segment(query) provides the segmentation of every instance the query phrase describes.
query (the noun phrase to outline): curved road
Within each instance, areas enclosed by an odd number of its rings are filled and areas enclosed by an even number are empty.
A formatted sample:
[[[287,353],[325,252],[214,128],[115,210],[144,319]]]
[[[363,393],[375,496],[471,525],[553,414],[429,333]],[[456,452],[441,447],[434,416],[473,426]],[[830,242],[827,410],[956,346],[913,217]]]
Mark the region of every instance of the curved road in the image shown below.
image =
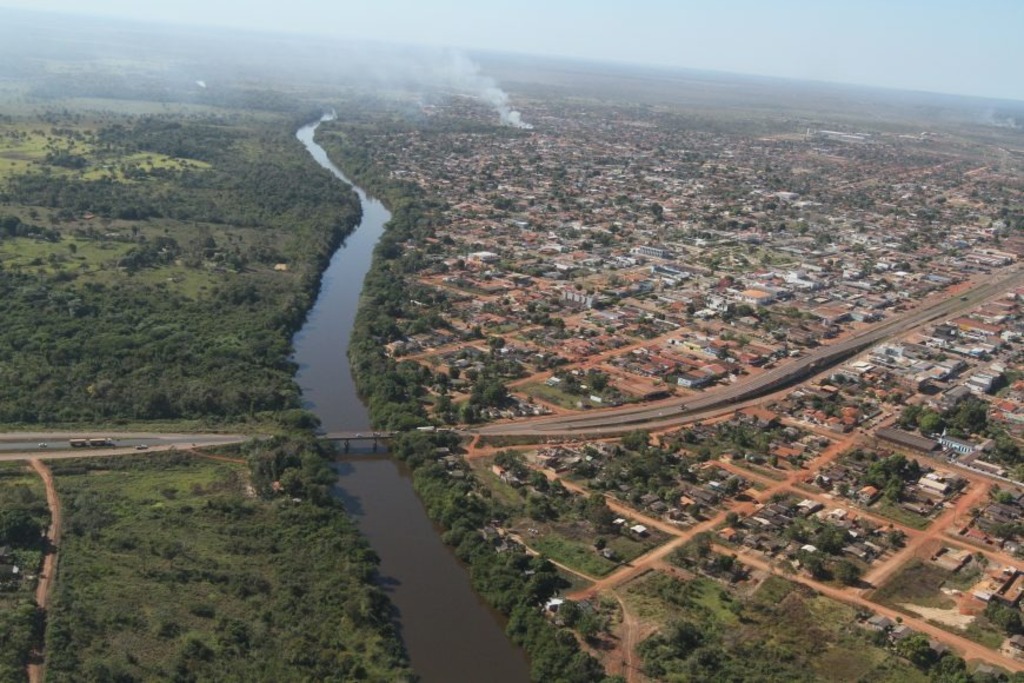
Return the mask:
[[[971,308],[992,297],[1024,283],[1024,272],[1019,265],[1013,265],[1000,275],[964,293],[915,309],[834,344],[818,348],[802,358],[704,395],[669,399],[652,404],[593,411],[588,413],[529,419],[490,425],[469,431],[482,435],[503,436],[525,435],[552,436],[558,435],[576,436],[620,433],[643,425],[668,427],[706,416],[711,412],[762,396],[810,375],[816,374],[880,341],[905,334],[917,327]]]

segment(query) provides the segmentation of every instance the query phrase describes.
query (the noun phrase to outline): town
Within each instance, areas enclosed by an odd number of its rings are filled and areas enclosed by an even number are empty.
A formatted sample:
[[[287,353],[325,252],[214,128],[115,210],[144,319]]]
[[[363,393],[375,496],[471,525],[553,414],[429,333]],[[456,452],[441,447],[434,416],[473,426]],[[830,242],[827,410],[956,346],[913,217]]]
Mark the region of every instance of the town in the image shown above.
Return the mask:
[[[548,605],[552,620],[577,628],[608,668],[634,681],[657,675],[648,646],[666,624],[642,616],[669,580],[712,581],[744,592],[783,578],[851,609],[851,619],[879,645],[918,665],[955,652],[978,674],[1024,671],[1024,632],[1019,606],[1024,589],[1024,503],[1022,319],[1020,160],[995,150],[995,141],[952,131],[787,122],[754,127],[738,122],[715,125],[679,110],[532,100],[523,109],[533,130],[484,129],[489,113],[478,101],[457,98],[421,107],[415,126],[400,119],[370,127],[333,123],[324,146],[339,153],[358,148],[395,181],[418,187],[444,208],[432,239],[400,245],[417,293],[396,316],[404,331],[385,346],[394,362],[429,379],[423,402],[436,427],[471,434],[466,460],[445,454],[443,464],[453,478],[473,477],[510,512],[481,531],[500,553],[516,546],[554,561],[574,587]],[[893,333],[765,393],[737,398],[738,405],[691,411],[701,400],[889,323]],[[635,405],[650,407],[643,418],[601,431],[595,426]],[[899,321],[942,304],[940,314]],[[564,426],[566,434],[546,433],[543,424]]]

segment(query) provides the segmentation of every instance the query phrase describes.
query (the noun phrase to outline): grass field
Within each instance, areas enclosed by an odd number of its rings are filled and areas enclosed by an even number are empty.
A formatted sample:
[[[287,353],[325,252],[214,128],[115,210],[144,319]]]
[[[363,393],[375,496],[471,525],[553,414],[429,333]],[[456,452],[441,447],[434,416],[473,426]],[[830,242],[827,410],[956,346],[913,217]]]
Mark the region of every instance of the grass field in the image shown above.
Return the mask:
[[[620,534],[605,537],[607,547],[615,551],[616,561],[609,560],[598,553],[594,545],[595,534],[586,523],[569,520],[556,522],[540,523],[527,519],[517,521],[516,530],[533,529],[536,534],[527,531],[523,536],[524,540],[530,547],[567,566],[597,577],[606,575],[622,563],[629,562],[666,541],[667,537],[662,534],[655,533],[641,540]]]
[[[915,559],[911,561],[897,574],[875,592],[872,598],[879,602],[905,611],[909,609],[903,605],[916,605],[921,607],[948,610],[956,608],[956,600],[942,593],[940,587],[966,590],[981,573],[973,564],[961,572],[963,576]],[[998,649],[1006,635],[983,614],[979,613],[963,628],[934,619],[929,619],[935,624],[952,632],[960,634],[989,648]]]
[[[0,264],[6,270],[51,274],[64,270],[72,272],[79,276],[95,274],[102,278],[103,272],[114,268],[117,260],[131,248],[131,244],[122,242],[81,240],[64,240],[60,242],[50,242],[45,240],[26,237],[0,240]]]
[[[375,626],[374,604],[383,598],[364,583],[371,572],[354,528],[341,511],[283,498],[264,502],[251,496],[246,466],[203,460],[180,454],[157,454],[148,459],[65,460],[54,464],[55,479],[65,510],[65,535],[61,550],[60,575],[47,635],[47,667],[56,680],[172,680],[183,670],[206,680],[226,680],[229,669],[236,680],[311,680],[327,675],[305,667],[330,660],[340,676],[359,665],[372,679],[373,662],[385,662],[394,654]]]
[[[932,521],[928,518],[888,502],[882,502],[872,507],[871,511],[881,515],[903,525],[919,530],[925,530]]]
[[[941,593],[940,589],[952,573],[933,565],[914,558],[909,562],[896,574],[874,592],[873,599],[882,604],[902,610],[904,604],[918,605],[922,607],[945,609],[955,607],[955,600]]]
[[[782,470],[758,466],[741,459],[731,461],[737,466],[750,471],[763,477],[776,481],[782,481],[786,479],[786,472]]]
[[[584,405],[593,405],[585,396],[571,394],[561,390],[556,387],[550,386],[543,382],[537,382],[535,383],[529,383],[518,387],[517,392],[554,405],[568,409],[578,409],[577,404],[582,401]]]
[[[667,657],[667,646],[646,642],[641,648],[659,669],[662,678],[675,681],[708,679],[721,680],[878,681],[924,683],[928,677],[873,643],[868,633],[856,625],[856,613],[848,606],[811,593],[781,578],[769,577],[750,595],[746,596],[704,577],[684,582],[654,571],[629,584],[623,598],[640,619],[664,631],[683,621],[694,624],[706,635],[703,648],[717,653],[718,669],[709,670],[689,656],[690,650]]]
[[[120,182],[135,182],[131,169],[142,171],[182,169],[207,169],[210,165],[200,160],[172,157],[154,152],[141,152],[113,155],[108,152],[97,158],[98,148],[93,142],[93,136],[99,124],[87,118],[77,125],[63,124],[59,129],[33,121],[10,123],[0,128],[0,179],[26,172],[46,172],[78,177],[88,180],[107,178]],[[47,153],[60,151],[92,159],[92,163],[80,169],[71,169],[47,163]]]
[[[593,545],[583,541],[574,540],[554,533],[550,533],[526,540],[530,546],[553,560],[592,576],[601,577],[606,575],[616,568],[618,564],[606,559],[595,551]]]

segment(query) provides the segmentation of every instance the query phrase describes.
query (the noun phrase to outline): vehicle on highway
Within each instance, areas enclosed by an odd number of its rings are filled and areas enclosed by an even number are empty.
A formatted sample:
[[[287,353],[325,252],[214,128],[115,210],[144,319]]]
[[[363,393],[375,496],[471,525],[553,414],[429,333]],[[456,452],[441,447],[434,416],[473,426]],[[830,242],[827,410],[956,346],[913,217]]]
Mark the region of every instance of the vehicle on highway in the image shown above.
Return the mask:
[[[38,448],[47,448],[48,446],[48,444],[43,442],[41,442],[38,444]]]
[[[140,444],[135,447],[135,450],[148,450],[149,446],[145,444]]]
[[[99,447],[114,446],[114,439],[107,437],[103,438],[74,438],[69,440],[69,445],[74,448],[91,447],[95,448]]]

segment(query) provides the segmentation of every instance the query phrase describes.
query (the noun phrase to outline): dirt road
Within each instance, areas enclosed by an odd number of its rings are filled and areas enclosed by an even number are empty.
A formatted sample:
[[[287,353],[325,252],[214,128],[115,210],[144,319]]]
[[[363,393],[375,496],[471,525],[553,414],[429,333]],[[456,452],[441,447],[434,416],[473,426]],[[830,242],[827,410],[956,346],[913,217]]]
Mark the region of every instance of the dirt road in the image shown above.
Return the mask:
[[[946,528],[959,516],[965,515],[970,508],[984,498],[988,491],[987,486],[972,486],[972,490],[962,497],[951,507],[934,520],[924,532],[902,529],[911,540],[898,552],[879,566],[868,572],[862,579],[876,588],[880,586],[915,556],[929,556],[944,538]]]
[[[626,679],[627,683],[638,683],[642,678],[639,672],[639,667],[635,650],[640,641],[640,625],[637,619],[617,592],[612,591],[612,595],[619,603],[623,617],[621,628],[620,646],[617,655],[611,656],[613,666],[609,668],[614,668],[614,660],[617,659],[622,663],[619,671],[612,673],[619,673]]]
[[[30,466],[39,474],[45,485],[47,502],[51,515],[51,523],[46,535],[47,539],[47,549],[40,574],[35,597],[38,607],[45,612],[49,603],[56,577],[58,553],[62,524],[62,512],[50,469],[38,458],[29,459]],[[43,650],[32,653],[28,670],[29,683],[41,683],[44,679]]]

